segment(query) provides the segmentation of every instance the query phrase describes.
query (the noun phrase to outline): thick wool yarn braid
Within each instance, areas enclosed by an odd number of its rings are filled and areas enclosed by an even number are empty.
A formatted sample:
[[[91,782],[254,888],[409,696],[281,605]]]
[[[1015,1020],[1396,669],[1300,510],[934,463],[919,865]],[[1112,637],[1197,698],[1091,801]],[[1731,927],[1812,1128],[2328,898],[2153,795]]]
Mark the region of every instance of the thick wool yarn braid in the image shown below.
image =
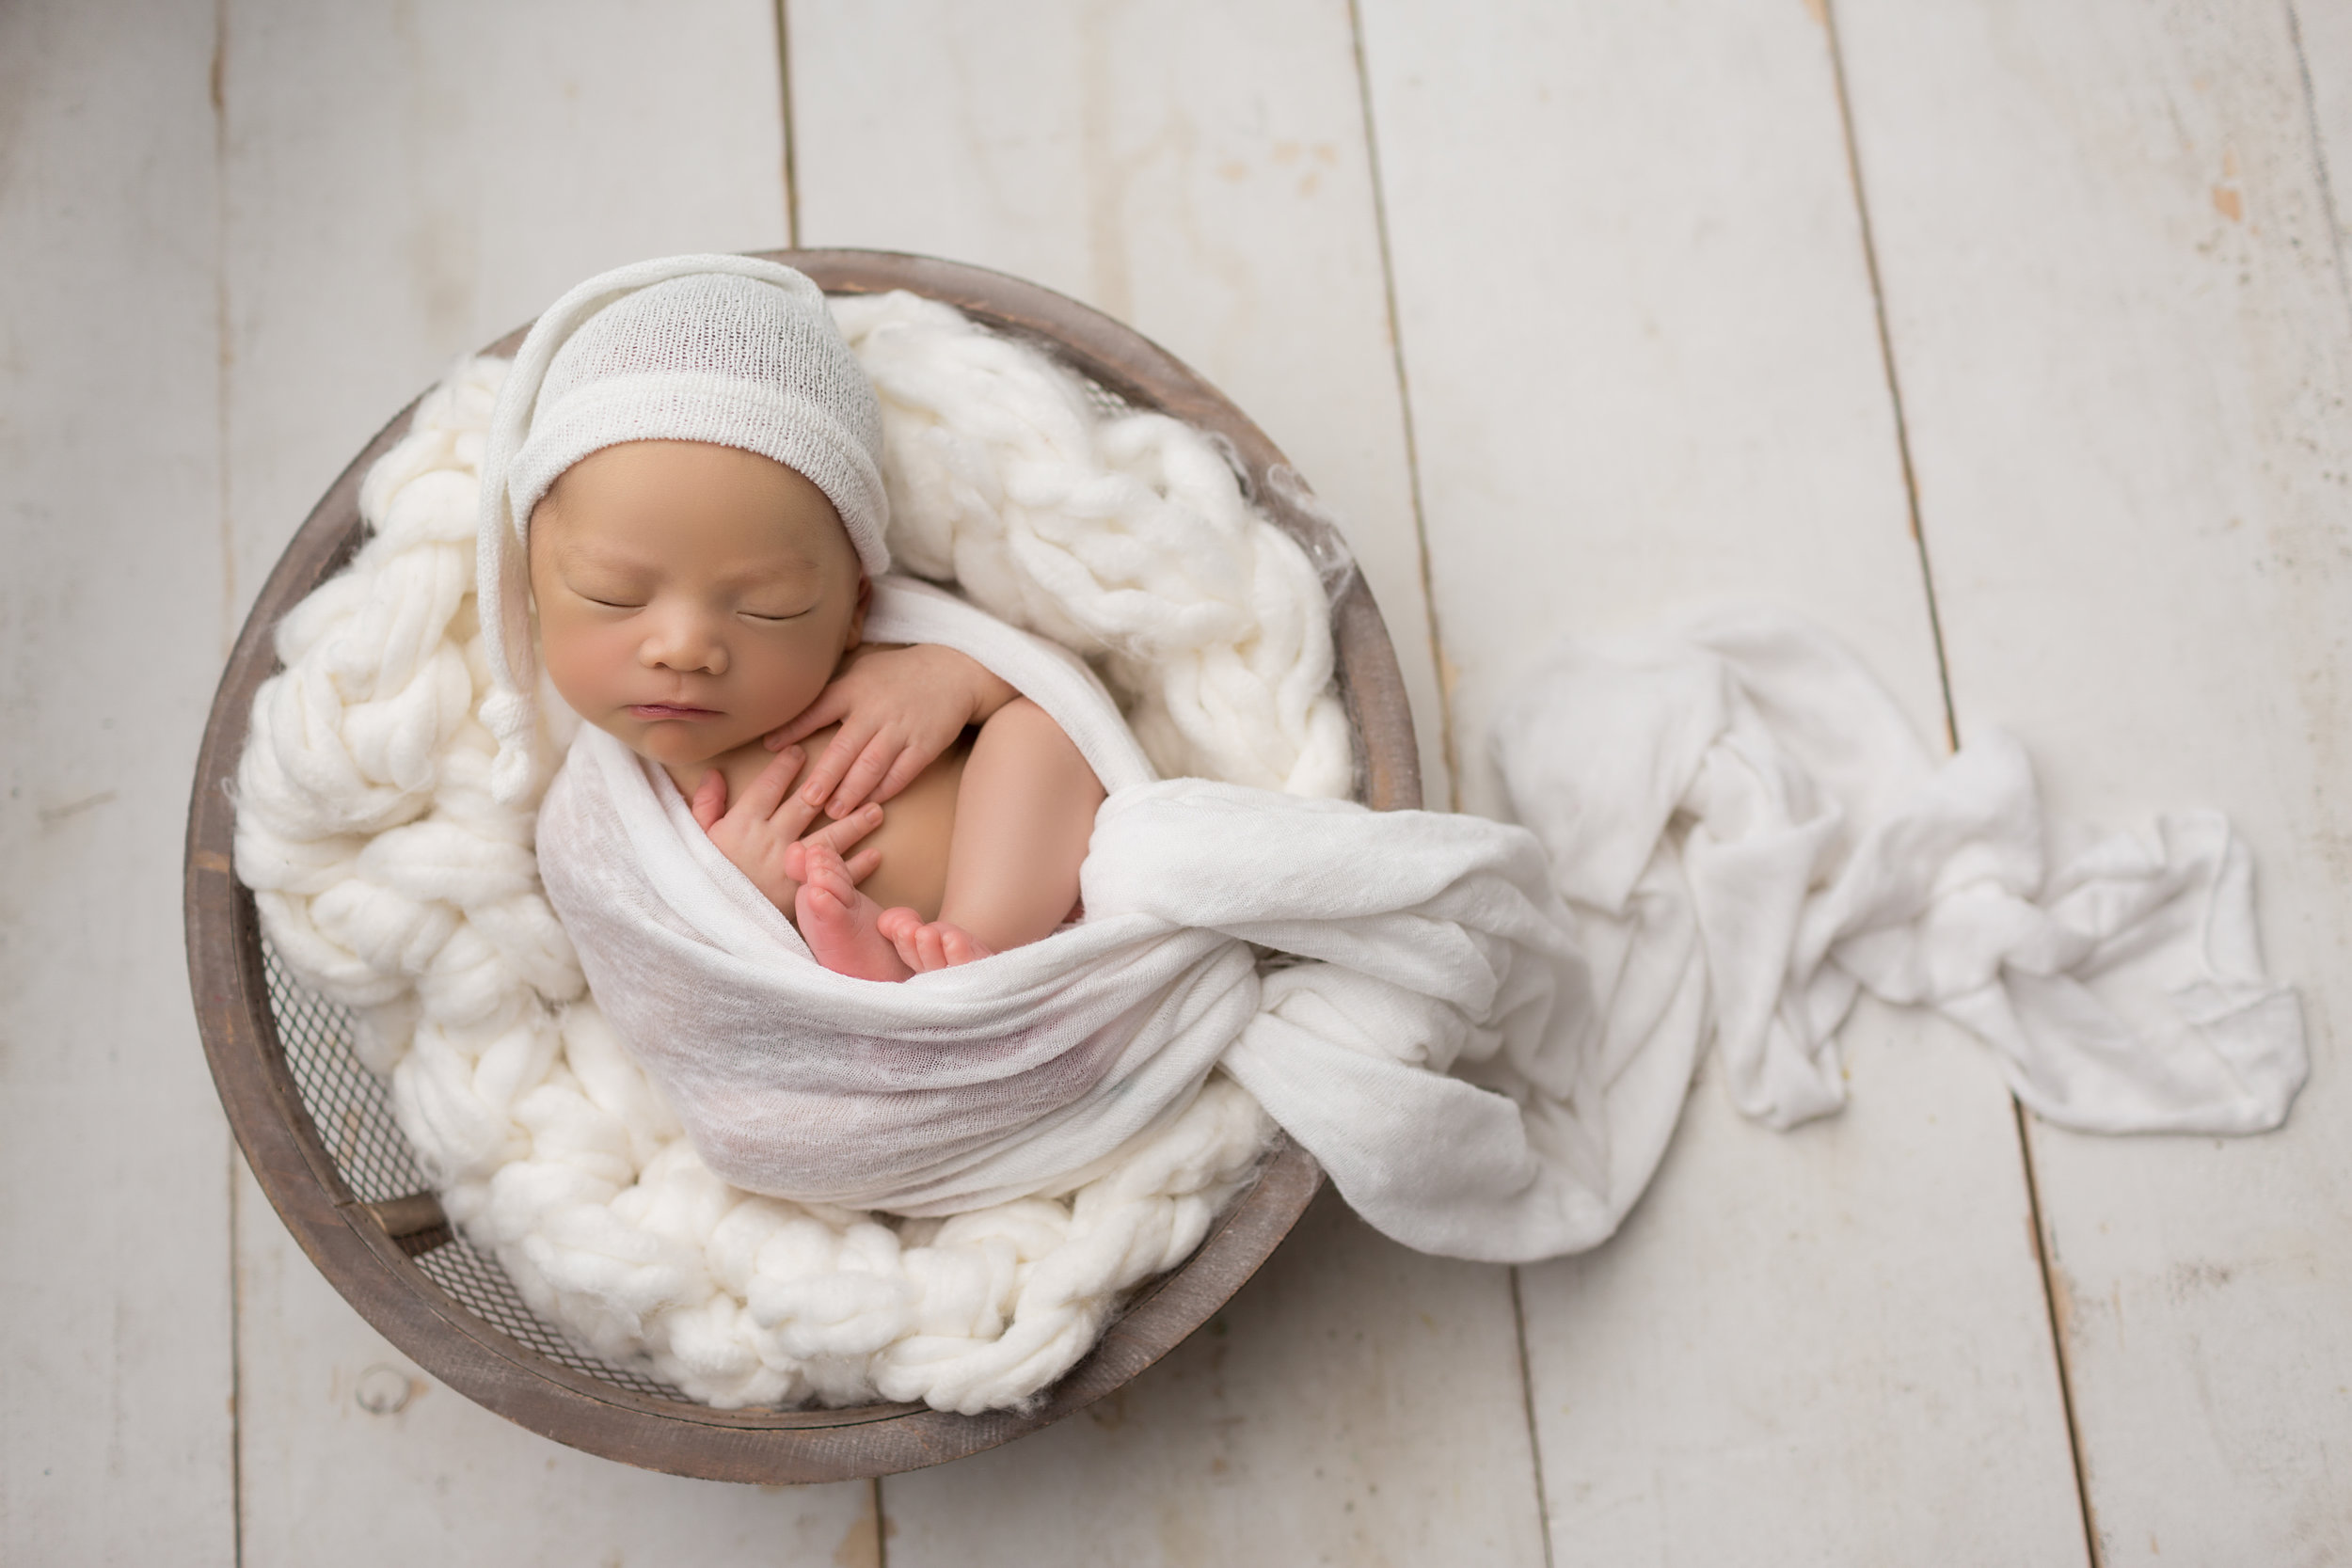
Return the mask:
[[[991,615],[1103,659],[1138,738],[1163,775],[1208,777],[1305,796],[1343,797],[1352,784],[1352,739],[1335,689],[1327,602],[1318,572],[1296,544],[1247,502],[1221,451],[1197,430],[1156,413],[1101,414],[1080,382],[1030,347],[981,331],[946,305],[901,293],[837,301],[834,313],[882,399],[894,557],[916,575],[953,581]]]
[[[305,983],[356,1010],[362,1059],[391,1079],[395,1115],[463,1233],[501,1262],[533,1308],[605,1356],[640,1365],[714,1405],[906,1399],[967,1413],[1020,1403],[1089,1349],[1121,1292],[1183,1260],[1253,1166],[1272,1129],[1254,1101],[1221,1076],[1180,1117],[1132,1141],[1109,1170],[1073,1193],[906,1224],[743,1194],[709,1174],[596,1008],[539,887],[532,849],[536,797],[502,806],[490,791],[496,742],[480,713],[490,682],[471,594],[480,464],[503,361],[466,361],[421,403],[409,433],[366,477],[360,505],[372,535],[350,566],[289,614],[277,630],[283,671],[261,689],[238,781],[238,863],[278,954]],[[1099,413],[1083,385],[1035,350],[985,334],[946,306],[895,294],[838,302],[837,315],[882,397],[895,549],[914,571],[957,581],[984,609],[1099,658],[1160,768],[1334,797],[1351,782],[1350,736],[1334,693],[1325,584],[1297,546],[1247,505],[1230,467],[1206,436],[1157,415]],[[540,780],[560,752],[569,716],[543,690]]]

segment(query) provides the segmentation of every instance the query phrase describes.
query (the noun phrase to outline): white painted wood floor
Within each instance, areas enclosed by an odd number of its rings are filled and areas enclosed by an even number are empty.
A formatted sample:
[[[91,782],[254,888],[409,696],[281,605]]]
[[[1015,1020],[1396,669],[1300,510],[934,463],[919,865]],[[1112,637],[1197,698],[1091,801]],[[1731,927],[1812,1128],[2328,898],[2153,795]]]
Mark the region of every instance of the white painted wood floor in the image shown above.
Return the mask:
[[[2140,1563],[2352,1562],[2352,1095],[2337,1029],[2352,1014],[2351,321],[2344,255],[2352,175],[2352,5],[2344,0],[713,0],[309,5],[294,0],[0,0],[0,1562],[53,1564]],[[1494,809],[1483,726],[1506,678],[1561,631],[1635,628],[1728,593],[1784,600],[1856,644],[1930,735],[1997,721],[2026,737],[2058,811],[2115,823],[2201,802],[2229,810],[2256,849],[2271,964],[2303,985],[2315,1071],[2285,1132],[2247,1141],[2080,1138],[2017,1117],[1986,1056],[1948,1028],[1871,1008],[1849,1026],[1852,1109],[1787,1137],[1741,1123],[1705,1071],[1663,1174],[1621,1237],[1591,1257],[1511,1273],[1406,1254],[1327,1202],[1213,1328],[1111,1402],[1007,1449],[874,1485],[744,1489],[643,1474],[548,1444],[416,1375],[314,1275],[236,1163],[198,1049],[179,949],[178,846],[195,744],[227,642],[281,544],[348,456],[442,366],[610,263],[791,241],[920,249],[1022,273],[1130,320],[1232,392],[1346,518],[1411,679],[1434,802]]]

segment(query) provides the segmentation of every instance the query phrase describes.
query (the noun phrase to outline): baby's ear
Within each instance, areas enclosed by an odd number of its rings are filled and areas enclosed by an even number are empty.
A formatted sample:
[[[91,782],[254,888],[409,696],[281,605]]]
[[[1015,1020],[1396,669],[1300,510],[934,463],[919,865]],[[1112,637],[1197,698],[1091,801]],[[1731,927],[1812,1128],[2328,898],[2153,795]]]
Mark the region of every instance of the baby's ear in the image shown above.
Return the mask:
[[[858,583],[854,607],[846,630],[843,651],[847,652],[859,646],[862,641],[864,625],[871,603],[873,585],[869,576],[861,571]]]

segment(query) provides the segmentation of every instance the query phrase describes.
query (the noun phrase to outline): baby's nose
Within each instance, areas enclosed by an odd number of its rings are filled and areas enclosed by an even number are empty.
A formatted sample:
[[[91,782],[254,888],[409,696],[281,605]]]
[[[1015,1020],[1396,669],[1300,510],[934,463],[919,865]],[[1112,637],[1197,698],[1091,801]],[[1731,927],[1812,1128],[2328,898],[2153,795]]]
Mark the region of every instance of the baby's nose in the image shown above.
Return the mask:
[[[706,617],[685,612],[660,617],[648,630],[640,657],[648,668],[663,668],[685,673],[723,673],[726,667],[726,645]]]

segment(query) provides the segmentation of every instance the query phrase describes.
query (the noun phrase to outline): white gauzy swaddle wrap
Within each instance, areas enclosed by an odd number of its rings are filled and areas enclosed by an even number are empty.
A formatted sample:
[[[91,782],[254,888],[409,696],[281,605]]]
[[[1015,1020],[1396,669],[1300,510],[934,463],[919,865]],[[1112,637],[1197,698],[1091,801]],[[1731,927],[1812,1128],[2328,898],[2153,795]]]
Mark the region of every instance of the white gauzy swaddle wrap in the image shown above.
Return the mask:
[[[1389,1233],[1425,1248],[1471,1256],[1545,1257],[1598,1241],[1639,1188],[1680,1102],[1678,1084],[1645,1101],[1632,1171],[1610,1172],[1611,1111],[1584,1037],[1593,1017],[1568,921],[1526,832],[1478,818],[1369,810],[1197,779],[1158,782],[1102,687],[1069,657],[923,584],[879,582],[867,631],[876,641],[937,642],[969,653],[1048,709],[1085,752],[1108,790],[1081,876],[1086,919],[1042,942],[893,986],[834,975],[815,963],[783,914],[715,849],[667,777],[598,731],[582,730],[541,809],[541,872],[596,994],[716,1173],[740,1187],[787,1197],[927,1215],[1067,1189],[1127,1143],[1184,1112],[1219,1060],[1324,1161],[1358,1210]],[[1252,944],[1311,960],[1262,974]],[[1447,1075],[1463,1059],[1507,1097]]]
[[[746,1190],[901,1213],[945,1212],[1068,1186],[1066,1179],[1185,1105],[1254,1004],[1253,962],[1246,950],[1211,933],[1127,928],[1098,919],[989,961],[894,986],[846,977],[818,967],[787,916],[719,852],[665,774],[600,731],[583,727],[542,804],[538,843],[542,877],[601,1005],[659,1084],[712,1170]],[[866,631],[873,641],[946,644],[971,653],[1054,714],[1115,796],[1156,779],[1100,683],[1077,660],[924,584],[887,577],[877,581]]]

